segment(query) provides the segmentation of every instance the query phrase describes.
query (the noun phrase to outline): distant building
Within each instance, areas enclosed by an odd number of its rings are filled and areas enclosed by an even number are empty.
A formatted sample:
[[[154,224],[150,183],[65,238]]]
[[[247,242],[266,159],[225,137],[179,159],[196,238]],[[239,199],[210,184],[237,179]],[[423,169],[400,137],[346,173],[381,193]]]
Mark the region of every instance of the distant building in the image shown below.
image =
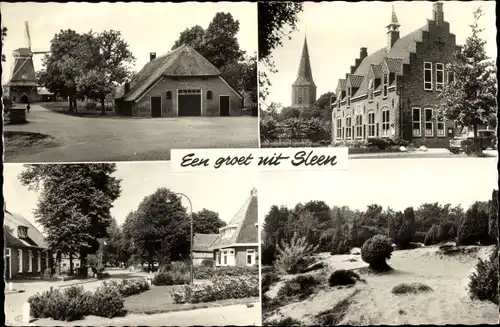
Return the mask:
[[[4,262],[4,275],[6,279],[22,279],[28,277],[42,276],[45,269],[52,266],[52,253],[47,247],[42,233],[23,217],[17,214],[7,211],[6,207],[4,202],[3,214],[4,213]]]
[[[37,90],[38,97],[38,101],[43,102],[51,102],[56,100],[55,95],[43,87],[38,87]]]
[[[214,259],[214,255],[213,251],[209,248],[215,241],[219,235],[217,234],[195,234],[193,238],[193,262],[195,266],[201,265],[203,261],[207,259],[213,261]]]
[[[29,48],[19,48],[14,51],[13,54],[14,63],[10,81],[7,84],[10,90],[9,95],[11,100],[18,103],[23,103],[34,102],[38,100],[37,87],[37,82],[32,58],[33,54]]]
[[[313,79],[308,47],[307,43],[307,39],[305,37],[302,51],[297,77],[295,81],[292,85],[292,107],[307,107],[311,106],[315,103],[316,99],[316,86]]]
[[[210,247],[214,254],[216,266],[252,266],[257,264],[258,252],[258,205],[257,190],[253,188],[250,196],[230,222],[225,226],[221,228],[218,237]]]
[[[335,95],[332,99],[332,129],[333,143],[375,138],[400,139],[432,147],[446,147],[449,141],[456,133],[455,123],[438,116],[437,110],[440,104],[439,95],[445,84],[453,81],[454,75],[444,67],[453,60],[457,48],[455,35],[450,32],[450,24],[444,20],[443,4],[436,1],[433,5],[433,19],[428,21],[420,28],[400,38],[399,23],[393,6],[391,19],[387,27],[387,42],[385,46],[369,55],[367,48],[361,48],[359,57],[346,76],[338,81]]]
[[[131,81],[126,83],[117,90],[115,96],[115,106],[117,113],[129,116],[156,117],[199,116],[241,116],[244,104],[242,95],[231,86],[227,82],[222,76],[220,71],[198,52],[185,44],[162,56],[156,57],[155,53],[150,53],[150,61]]]

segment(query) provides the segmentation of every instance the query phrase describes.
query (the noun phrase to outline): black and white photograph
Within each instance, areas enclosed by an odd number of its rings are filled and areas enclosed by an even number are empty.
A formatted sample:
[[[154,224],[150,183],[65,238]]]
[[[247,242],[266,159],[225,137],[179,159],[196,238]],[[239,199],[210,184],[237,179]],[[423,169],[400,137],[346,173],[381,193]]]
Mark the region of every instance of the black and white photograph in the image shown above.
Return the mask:
[[[498,180],[495,158],[462,158],[453,160],[437,158],[414,160],[389,158],[380,159],[352,160],[348,171],[326,172],[301,171],[297,172],[261,172],[259,188],[259,220],[263,227],[261,231],[262,297],[263,325],[287,326],[376,325],[478,325],[499,323],[498,286]]]
[[[259,79],[260,133],[261,147],[289,147],[334,146],[349,147],[350,158],[429,157],[497,156],[496,116],[497,108],[496,60],[497,55],[495,1],[442,1],[348,2],[336,1],[332,2],[259,2]]]
[[[9,164],[5,165],[4,206],[4,277],[6,281],[4,311],[7,325],[30,326],[166,326],[186,326],[261,325],[259,273],[258,208],[257,178],[251,174],[240,176],[239,172],[211,173],[171,173],[170,162],[126,163],[41,164]]]
[[[186,148],[258,148],[257,69],[257,8],[255,3],[192,3],[46,3],[22,2],[1,4],[2,20],[2,78],[5,125],[5,161],[16,163],[170,160],[170,150]]]

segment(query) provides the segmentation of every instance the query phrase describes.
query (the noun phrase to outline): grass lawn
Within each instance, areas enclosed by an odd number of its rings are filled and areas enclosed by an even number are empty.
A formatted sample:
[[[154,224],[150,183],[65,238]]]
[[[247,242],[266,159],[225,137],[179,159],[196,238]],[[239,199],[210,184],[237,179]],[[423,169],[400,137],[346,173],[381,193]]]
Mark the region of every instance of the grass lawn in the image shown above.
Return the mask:
[[[45,134],[28,132],[18,131],[4,131],[4,138],[5,156],[9,156],[14,155],[21,152],[27,148],[34,152],[38,151],[42,151],[48,148],[56,147],[58,144],[53,136]]]
[[[240,304],[248,304],[258,302],[259,298],[254,298],[232,299],[203,303],[189,304],[175,304],[170,292],[179,286],[152,286],[150,290],[140,294],[129,297],[125,299],[125,308],[128,313],[145,314],[150,314],[163,313],[177,311],[190,310],[202,308],[216,307]]]
[[[78,112],[74,112],[70,113],[69,110],[69,105],[67,101],[63,102],[52,102],[38,103],[45,108],[58,113],[75,116],[96,117],[101,117],[102,119],[101,112],[101,106],[99,102],[96,107],[92,109],[86,109],[86,103],[78,101],[77,106]],[[105,104],[106,108],[106,116],[113,117],[117,115],[114,111],[114,104],[108,102]]]

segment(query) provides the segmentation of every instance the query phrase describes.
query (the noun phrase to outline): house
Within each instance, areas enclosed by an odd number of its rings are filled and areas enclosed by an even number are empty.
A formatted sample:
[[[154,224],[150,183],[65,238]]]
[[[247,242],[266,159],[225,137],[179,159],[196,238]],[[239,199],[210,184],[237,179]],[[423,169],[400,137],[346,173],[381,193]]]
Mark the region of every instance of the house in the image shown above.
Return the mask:
[[[6,279],[20,279],[30,277],[42,276],[45,269],[52,266],[52,253],[47,247],[42,233],[23,217],[17,214],[7,211],[6,207],[4,202],[3,215],[4,213],[4,247],[5,251],[4,256],[4,275]]]
[[[307,42],[307,38],[305,37],[298,71],[296,80],[292,85],[292,107],[310,107],[315,103],[316,99],[316,86],[313,79],[308,47]]]
[[[455,123],[438,116],[437,108],[440,104],[439,95],[445,84],[453,81],[454,75],[446,69],[446,65],[453,61],[454,54],[459,48],[456,44],[455,35],[450,32],[450,24],[444,20],[443,4],[436,1],[433,5],[433,19],[427,21],[424,26],[400,38],[399,23],[393,6],[391,19],[387,27],[387,42],[385,46],[369,55],[367,48],[361,48],[359,57],[344,78],[338,80],[335,96],[331,99],[332,113],[332,136],[334,145],[347,141],[362,141],[372,138],[400,139],[431,147],[445,147],[456,132]]]
[[[38,87],[37,91],[38,97],[38,101],[43,102],[50,102],[55,101],[55,95],[47,90],[46,88],[42,87]]]
[[[154,117],[201,116],[241,116],[243,105],[243,96],[225,81],[220,71],[197,51],[186,45],[183,45],[162,56],[156,58],[156,53],[150,53],[150,60],[138,74],[131,81],[124,84],[115,94],[115,106],[117,113],[129,116]]]
[[[202,264],[204,260],[208,260],[213,261],[214,257],[213,251],[209,248],[215,241],[219,235],[217,234],[195,234],[193,237],[193,262],[196,267]]]
[[[209,248],[213,251],[216,266],[253,266],[257,264],[258,256],[258,206],[257,191],[254,187],[251,192],[250,196],[233,218],[226,226],[220,228],[218,237]]]

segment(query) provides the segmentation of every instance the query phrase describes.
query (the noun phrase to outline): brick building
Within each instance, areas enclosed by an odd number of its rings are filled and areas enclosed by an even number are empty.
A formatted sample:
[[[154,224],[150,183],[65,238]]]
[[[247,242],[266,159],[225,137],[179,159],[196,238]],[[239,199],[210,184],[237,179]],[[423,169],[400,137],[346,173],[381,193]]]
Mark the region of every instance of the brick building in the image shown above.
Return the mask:
[[[4,273],[5,279],[22,279],[28,277],[42,276],[47,267],[52,267],[53,260],[51,251],[48,250],[43,236],[39,230],[23,217],[17,214],[9,212],[4,205],[3,214],[4,212]]]
[[[218,237],[209,247],[214,253],[215,262],[216,266],[253,266],[257,264],[258,252],[258,206],[257,191],[254,187],[250,196],[233,218],[227,225],[221,228]]]
[[[183,45],[158,58],[155,53],[150,53],[150,60],[134,78],[131,82],[126,83],[118,89],[115,95],[115,106],[117,113],[129,116],[162,117],[191,116],[242,116],[243,96],[225,81],[220,71],[205,58],[195,50],[186,45]]]
[[[445,121],[442,117],[438,117],[436,109],[440,103],[438,96],[445,84],[452,80],[455,76],[446,70],[446,65],[452,61],[457,50],[455,35],[450,32],[450,24],[444,20],[443,3],[435,2],[432,11],[433,19],[428,19],[424,26],[400,38],[399,23],[393,6],[391,20],[387,27],[387,41],[386,46],[369,55],[367,48],[362,47],[359,56],[344,79],[340,79],[331,101],[332,111],[332,131],[333,145],[345,141],[366,140],[370,138],[382,138],[401,139],[430,147],[446,147],[449,141],[457,132],[453,121]]]
[[[311,106],[315,103],[316,99],[316,86],[313,79],[309,53],[307,42],[307,38],[305,37],[298,71],[296,80],[292,85],[292,107],[306,107]]]

